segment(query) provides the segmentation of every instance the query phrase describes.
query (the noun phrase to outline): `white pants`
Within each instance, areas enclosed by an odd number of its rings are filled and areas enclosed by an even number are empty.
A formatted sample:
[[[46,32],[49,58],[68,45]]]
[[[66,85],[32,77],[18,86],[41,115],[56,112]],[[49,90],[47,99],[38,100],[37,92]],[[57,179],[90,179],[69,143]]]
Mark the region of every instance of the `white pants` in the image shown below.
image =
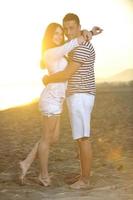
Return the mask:
[[[67,103],[69,114],[72,131],[73,140],[74,139],[79,139],[85,137],[90,137],[90,128],[91,114],[94,104],[95,96],[87,93],[77,93],[72,95],[68,97],[67,98]]]

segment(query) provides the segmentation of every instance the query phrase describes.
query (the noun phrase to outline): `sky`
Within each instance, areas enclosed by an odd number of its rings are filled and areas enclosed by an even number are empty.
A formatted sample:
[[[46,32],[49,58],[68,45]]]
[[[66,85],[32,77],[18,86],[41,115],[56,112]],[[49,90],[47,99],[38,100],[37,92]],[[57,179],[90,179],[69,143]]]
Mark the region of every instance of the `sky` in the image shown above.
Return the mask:
[[[133,60],[132,56],[133,48],[133,0],[70,0],[19,0],[0,0],[0,85],[10,84],[14,84],[15,86],[20,83],[25,85],[31,83],[40,83],[43,75],[44,71],[39,68],[40,54],[42,37],[46,28],[49,23],[54,22],[62,23],[62,19],[66,13],[71,12],[76,13],[80,18],[82,29],[86,29],[90,30],[94,25],[100,26],[104,30],[102,34],[94,37],[91,41],[96,51],[96,58],[95,69],[96,77],[107,77],[129,68],[133,68]]]

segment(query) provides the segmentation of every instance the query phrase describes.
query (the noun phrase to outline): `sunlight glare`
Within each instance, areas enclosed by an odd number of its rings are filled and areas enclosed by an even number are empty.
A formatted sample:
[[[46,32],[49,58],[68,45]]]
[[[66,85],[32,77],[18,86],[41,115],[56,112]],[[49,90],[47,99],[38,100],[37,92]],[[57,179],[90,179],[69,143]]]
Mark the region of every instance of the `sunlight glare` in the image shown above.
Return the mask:
[[[62,0],[55,1],[49,0],[46,5],[45,0],[28,0],[19,1],[15,0],[9,1],[10,0],[0,1],[0,20],[1,26],[0,49],[0,53],[1,57],[0,62],[0,88],[1,92],[0,97],[0,109],[10,106],[14,106],[31,100],[38,95],[39,97],[42,86],[39,82],[46,71],[41,70],[39,65],[41,52],[41,42],[46,26],[53,21],[61,23],[64,15],[69,12],[73,12],[79,15],[81,19],[82,28],[89,29],[93,27],[91,26],[97,25],[101,26],[104,30],[101,36],[97,36],[93,41],[94,46],[96,50],[96,64],[95,72],[97,77],[107,77],[119,72],[127,68],[133,68],[133,62],[132,56],[133,48],[133,30],[132,26],[133,18],[132,10],[130,3],[132,1],[124,0],[115,0],[87,1],[90,8],[88,13],[88,7],[85,0],[79,1],[77,6],[77,0],[70,1]],[[34,87],[30,86],[32,82],[36,82],[38,84]],[[55,9],[58,1],[60,8]],[[21,87],[20,81],[23,83]],[[8,1],[8,7],[6,6]],[[2,85],[8,85],[6,87]]]
[[[0,87],[1,91],[0,96],[0,110],[4,110],[9,108],[18,106],[26,104],[31,102],[36,98],[38,98],[44,86],[40,83],[27,84],[23,83],[25,84],[6,85]]]

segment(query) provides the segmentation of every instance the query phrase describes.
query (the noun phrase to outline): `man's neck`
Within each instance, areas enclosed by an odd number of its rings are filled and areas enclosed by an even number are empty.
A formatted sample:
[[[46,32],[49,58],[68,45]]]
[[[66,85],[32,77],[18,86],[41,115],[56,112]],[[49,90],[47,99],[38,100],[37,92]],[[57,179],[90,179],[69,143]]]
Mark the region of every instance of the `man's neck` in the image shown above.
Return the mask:
[[[76,36],[70,39],[67,40],[69,41],[78,37],[81,36],[82,32],[81,30],[77,35],[74,35]]]

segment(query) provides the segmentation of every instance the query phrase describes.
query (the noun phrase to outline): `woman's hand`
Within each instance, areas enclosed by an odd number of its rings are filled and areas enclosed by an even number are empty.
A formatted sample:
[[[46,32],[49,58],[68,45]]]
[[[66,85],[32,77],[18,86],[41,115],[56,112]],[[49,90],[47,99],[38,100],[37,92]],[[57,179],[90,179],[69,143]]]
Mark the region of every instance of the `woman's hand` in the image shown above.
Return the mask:
[[[77,38],[78,42],[79,45],[86,41],[83,35],[81,35]]]
[[[82,31],[82,36],[83,36],[85,41],[90,41],[92,38],[92,32],[85,29],[83,30]]]

